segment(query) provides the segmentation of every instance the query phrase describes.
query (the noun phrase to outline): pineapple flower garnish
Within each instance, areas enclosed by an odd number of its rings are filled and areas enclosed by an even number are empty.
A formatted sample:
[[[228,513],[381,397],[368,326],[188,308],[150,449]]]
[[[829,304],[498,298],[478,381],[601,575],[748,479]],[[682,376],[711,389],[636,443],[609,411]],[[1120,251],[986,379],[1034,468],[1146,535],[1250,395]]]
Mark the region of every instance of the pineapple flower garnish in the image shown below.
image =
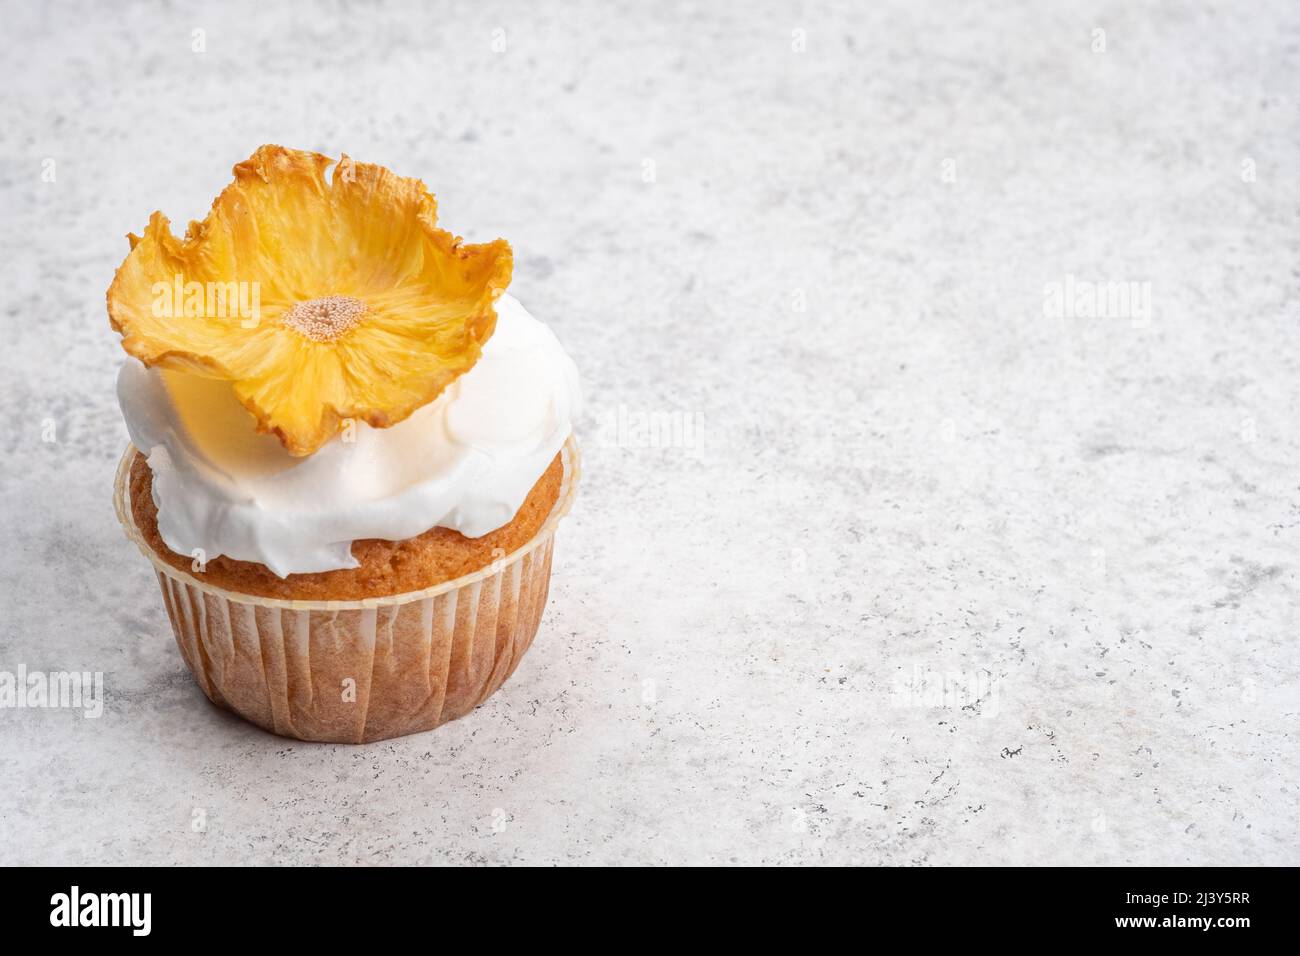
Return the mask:
[[[436,226],[436,201],[420,180],[400,177],[381,167],[341,159],[328,182],[325,173],[334,160],[315,153],[265,145],[234,169],[235,181],[220,194],[204,222],[191,222],[183,240],[172,235],[167,218],[155,211],[142,237],[128,236],[132,248],[107,292],[108,313],[126,351],[146,364],[226,380],[256,420],[257,431],[274,433],[292,456],[310,455],[334,436],[345,420],[359,420],[380,428],[396,424],[433,399],[476,362],[497,321],[494,302],[511,280],[512,251],[504,239],[474,246]]]

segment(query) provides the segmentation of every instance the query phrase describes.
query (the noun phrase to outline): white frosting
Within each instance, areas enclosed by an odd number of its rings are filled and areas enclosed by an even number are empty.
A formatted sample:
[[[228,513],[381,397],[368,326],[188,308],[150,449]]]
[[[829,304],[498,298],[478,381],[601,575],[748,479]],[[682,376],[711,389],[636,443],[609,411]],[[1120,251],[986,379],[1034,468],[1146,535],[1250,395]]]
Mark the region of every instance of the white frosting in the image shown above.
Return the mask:
[[[228,383],[168,370],[149,369],[133,358],[124,365],[118,379],[119,400],[133,444],[148,456],[161,536],[172,550],[189,556],[200,550],[206,561],[220,555],[264,564],[279,576],[356,567],[350,544],[366,537],[401,541],[439,525],[477,538],[509,522],[568,437],[581,401],[577,370],[549,328],[532,317],[513,296],[503,295],[497,302],[498,323],[478,362],[438,397],[395,426],[378,430],[358,421],[309,457],[291,457],[275,437],[256,433],[252,416],[240,405]]]

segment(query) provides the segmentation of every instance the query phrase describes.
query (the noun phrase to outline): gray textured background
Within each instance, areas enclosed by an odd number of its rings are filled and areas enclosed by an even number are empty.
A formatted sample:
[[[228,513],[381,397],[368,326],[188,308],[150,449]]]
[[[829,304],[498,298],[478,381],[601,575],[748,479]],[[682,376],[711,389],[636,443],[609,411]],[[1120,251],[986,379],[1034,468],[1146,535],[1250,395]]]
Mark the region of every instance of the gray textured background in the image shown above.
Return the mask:
[[[3,0],[6,91],[0,108],[4,396],[1,669],[103,670],[108,704],[99,721],[66,711],[0,710],[0,856],[7,862],[441,862],[1300,863],[1297,725],[1297,314],[1300,10],[1293,2],[1164,4],[758,3],[725,15],[712,4],[587,4],[559,14],[513,5],[329,5],[307,14],[270,5],[19,4]],[[350,155],[424,178],[439,196],[443,224],[475,241],[505,235],[517,250],[515,293],[559,334],[585,375],[585,487],[559,538],[553,593],[537,643],[510,683],[476,714],[434,733],[366,747],[305,745],[272,737],[209,706],[182,667],[148,566],[122,536],[109,505],[113,468],[126,440],[112,390],[123,355],[108,327],[102,296],[134,230],[157,208],[179,225],[203,214],[236,163],[263,141]],[[1151,318],[1046,315],[1045,287],[1066,278],[1150,283]],[[659,448],[636,425],[650,415],[679,426]]]

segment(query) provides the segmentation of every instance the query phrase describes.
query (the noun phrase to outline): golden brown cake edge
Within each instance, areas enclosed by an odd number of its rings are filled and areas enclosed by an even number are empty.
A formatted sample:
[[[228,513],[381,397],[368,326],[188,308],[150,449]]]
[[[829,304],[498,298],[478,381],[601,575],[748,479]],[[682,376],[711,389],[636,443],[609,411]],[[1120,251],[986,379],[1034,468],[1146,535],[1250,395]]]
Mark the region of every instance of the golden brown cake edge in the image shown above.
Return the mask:
[[[435,527],[413,538],[396,541],[365,539],[353,542],[352,552],[361,565],[356,568],[279,577],[261,563],[236,560],[222,556],[209,560],[201,573],[193,569],[194,558],[173,552],[162,539],[157,526],[157,509],[152,496],[152,472],[142,454],[137,453],[131,465],[129,493],[133,519],[146,543],[163,561],[214,586],[238,593],[285,600],[319,601],[349,600],[402,594],[422,590],[471,573],[520,548],[535,536],[553,509],[563,481],[563,465],[559,453],[533,487],[514,518],[506,525],[478,538],[468,538],[453,530]]]

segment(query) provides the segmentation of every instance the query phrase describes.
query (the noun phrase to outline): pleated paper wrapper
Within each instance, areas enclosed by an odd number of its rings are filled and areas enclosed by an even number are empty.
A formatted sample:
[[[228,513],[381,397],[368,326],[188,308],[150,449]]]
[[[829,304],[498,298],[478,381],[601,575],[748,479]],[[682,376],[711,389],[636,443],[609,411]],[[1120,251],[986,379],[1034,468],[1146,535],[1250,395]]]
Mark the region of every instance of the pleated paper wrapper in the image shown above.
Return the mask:
[[[368,742],[426,731],[471,712],[508,679],[534,639],[547,600],[555,529],[572,504],[580,469],[577,447],[571,438],[562,450],[563,482],[554,507],[537,534],[519,549],[479,571],[418,592],[348,601],[292,601],[241,594],[216,587],[163,561],[146,542],[131,516],[128,472],[137,450],[130,445],[118,466],[114,505],[127,533],[154,566],[178,647],[200,687],[211,701],[276,734],[308,741]]]

